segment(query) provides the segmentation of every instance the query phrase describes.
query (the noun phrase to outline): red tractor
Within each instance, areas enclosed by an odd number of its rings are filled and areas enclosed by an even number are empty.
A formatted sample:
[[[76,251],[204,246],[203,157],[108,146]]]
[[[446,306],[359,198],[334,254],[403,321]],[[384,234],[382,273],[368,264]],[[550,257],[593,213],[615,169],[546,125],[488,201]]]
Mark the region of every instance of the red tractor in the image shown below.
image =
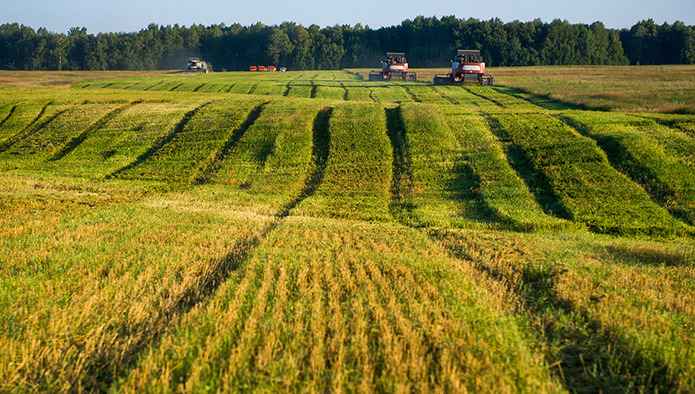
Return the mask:
[[[436,75],[433,80],[433,85],[459,85],[465,82],[472,82],[477,83],[482,86],[485,85],[492,85],[494,81],[494,77],[485,75],[485,64],[479,50],[458,50],[455,58],[451,64],[451,73],[444,75]]]
[[[408,64],[404,53],[394,52],[387,52],[385,60],[382,63],[382,71],[377,73],[372,70],[368,77],[368,81],[390,80],[393,75],[395,75],[406,81],[417,81],[417,73],[408,73]]]

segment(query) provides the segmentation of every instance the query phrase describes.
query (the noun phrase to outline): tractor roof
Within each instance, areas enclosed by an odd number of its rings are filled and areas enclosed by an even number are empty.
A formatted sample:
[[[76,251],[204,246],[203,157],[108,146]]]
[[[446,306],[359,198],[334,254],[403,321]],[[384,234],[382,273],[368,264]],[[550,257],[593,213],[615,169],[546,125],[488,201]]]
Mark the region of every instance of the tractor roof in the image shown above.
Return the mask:
[[[457,56],[464,55],[480,55],[480,50],[464,50],[460,49],[458,50],[457,51]]]
[[[399,52],[387,52],[386,55],[386,57],[390,57],[405,56],[405,53]]]

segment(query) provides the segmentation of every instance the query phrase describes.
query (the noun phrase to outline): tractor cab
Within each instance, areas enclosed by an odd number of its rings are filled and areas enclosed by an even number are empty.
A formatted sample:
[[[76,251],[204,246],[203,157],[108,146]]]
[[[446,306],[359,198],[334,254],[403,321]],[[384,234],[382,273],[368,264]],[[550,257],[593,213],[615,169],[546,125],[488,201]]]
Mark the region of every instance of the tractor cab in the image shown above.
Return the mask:
[[[408,72],[408,64],[404,53],[400,52],[387,52],[385,58],[381,63],[382,70],[377,73],[372,70],[367,79],[371,81],[384,80],[390,80],[393,75],[399,77],[405,81],[417,81],[417,73]]]

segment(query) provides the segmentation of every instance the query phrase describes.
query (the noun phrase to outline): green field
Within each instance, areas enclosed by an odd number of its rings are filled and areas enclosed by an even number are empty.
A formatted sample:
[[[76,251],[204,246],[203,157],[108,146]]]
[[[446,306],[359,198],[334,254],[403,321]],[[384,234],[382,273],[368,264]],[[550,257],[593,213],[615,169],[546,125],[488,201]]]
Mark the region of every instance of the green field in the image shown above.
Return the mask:
[[[183,392],[223,391],[502,392],[695,392],[695,115],[672,103],[672,95],[656,95],[650,109],[625,98],[643,87],[628,84],[624,93],[593,106],[575,68],[547,68],[550,86],[566,86],[562,98],[529,85],[523,69],[499,69],[498,86],[431,86],[423,69],[419,83],[364,81],[360,70],[269,73],[0,73],[0,334],[0,392],[50,391]],[[620,68],[627,81],[638,81],[650,68]],[[693,92],[691,76],[671,83]],[[598,67],[595,74],[608,75],[615,69]]]

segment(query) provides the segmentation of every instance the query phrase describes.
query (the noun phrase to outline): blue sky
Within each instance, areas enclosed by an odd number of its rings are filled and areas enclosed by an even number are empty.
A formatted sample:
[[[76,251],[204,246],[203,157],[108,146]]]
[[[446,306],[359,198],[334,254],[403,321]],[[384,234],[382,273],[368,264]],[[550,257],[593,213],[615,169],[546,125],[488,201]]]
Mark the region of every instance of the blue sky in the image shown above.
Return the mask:
[[[207,25],[220,23],[249,25],[259,22],[270,25],[291,21],[307,26],[315,23],[321,27],[336,25],[354,25],[358,23],[375,28],[400,24],[404,19],[412,19],[419,15],[440,17],[450,15],[460,18],[473,18],[485,20],[497,17],[506,22],[515,20],[528,21],[538,18],[546,22],[559,18],[574,23],[590,23],[601,20],[608,28],[630,27],[640,20],[651,18],[658,24],[679,20],[689,25],[695,25],[695,0],[555,0],[497,0],[493,1],[401,0],[384,3],[376,0],[325,1],[309,0],[264,1],[260,0],[236,1],[210,0],[119,0],[1,0],[0,24],[16,22],[35,28],[44,27],[53,32],[67,32],[70,27],[87,27],[88,33],[109,32],[131,32],[146,28],[151,22],[161,25],[176,24],[188,26],[195,24]]]

